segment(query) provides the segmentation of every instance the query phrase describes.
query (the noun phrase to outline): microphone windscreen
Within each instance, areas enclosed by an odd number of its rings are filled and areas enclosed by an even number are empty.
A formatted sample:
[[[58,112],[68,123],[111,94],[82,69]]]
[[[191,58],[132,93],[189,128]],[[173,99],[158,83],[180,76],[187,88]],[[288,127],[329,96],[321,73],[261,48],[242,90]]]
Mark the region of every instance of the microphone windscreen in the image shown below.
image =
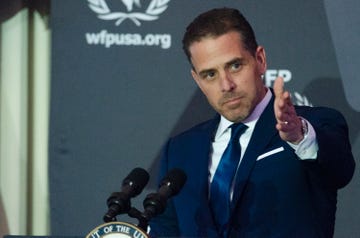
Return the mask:
[[[140,194],[148,182],[150,177],[148,173],[145,169],[141,168],[138,167],[138,168],[133,169],[130,173],[124,180],[122,185],[124,186],[128,186],[132,187],[132,192],[131,197],[136,196]]]
[[[185,173],[180,169],[176,168],[173,169],[168,172],[168,173],[161,182],[160,185],[160,187],[164,186],[168,186],[171,190],[172,192],[171,196],[177,195],[184,185],[187,179],[187,177]]]

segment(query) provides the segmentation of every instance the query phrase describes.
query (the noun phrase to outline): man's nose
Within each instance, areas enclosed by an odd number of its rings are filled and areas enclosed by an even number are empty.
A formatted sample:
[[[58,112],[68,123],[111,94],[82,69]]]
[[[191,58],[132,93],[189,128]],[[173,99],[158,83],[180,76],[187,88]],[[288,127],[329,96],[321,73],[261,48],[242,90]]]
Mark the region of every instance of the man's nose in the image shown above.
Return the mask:
[[[236,86],[232,77],[229,73],[223,73],[225,74],[221,75],[220,81],[221,87],[222,92],[225,92],[232,91]]]

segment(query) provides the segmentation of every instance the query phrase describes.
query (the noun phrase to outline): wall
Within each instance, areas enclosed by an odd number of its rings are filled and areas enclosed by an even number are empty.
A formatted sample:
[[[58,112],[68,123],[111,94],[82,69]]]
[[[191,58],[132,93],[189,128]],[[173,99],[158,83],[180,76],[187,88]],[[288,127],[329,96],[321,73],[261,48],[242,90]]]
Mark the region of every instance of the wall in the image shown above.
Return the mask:
[[[359,30],[354,28],[360,21],[355,11],[360,5],[354,1],[346,1],[338,5],[330,1],[256,1],[211,1],[193,0],[171,1],[141,1],[141,6],[134,5],[127,8],[121,1],[87,1],[53,0],[52,5],[52,66],[50,140],[50,191],[52,234],[83,235],[102,222],[102,217],[107,209],[106,200],[112,191],[120,191],[121,181],[132,168],[140,166],[150,171],[152,180],[143,193],[135,200],[134,205],[140,209],[142,200],[147,193],[156,190],[155,175],[160,151],[167,138],[214,115],[191,78],[189,66],[181,49],[181,39],[186,25],[199,13],[214,7],[229,6],[239,8],[253,25],[260,43],[267,49],[268,70],[265,76],[266,85],[271,86],[275,77],[280,74],[286,77],[286,86],[293,94],[295,103],[335,107],[342,112],[348,120],[354,155],[359,158],[360,149],[359,124],[359,95],[353,90],[360,87],[354,69],[359,62],[358,57],[347,57],[359,54],[359,47],[348,47],[343,37],[358,45]],[[339,199],[336,230],[336,237],[350,237],[360,233],[360,228],[354,223],[359,220],[360,213],[357,201],[360,197],[358,169],[353,180],[349,186],[339,192]],[[143,14],[125,18],[125,14],[136,12]],[[151,9],[152,4],[159,3],[156,9]],[[124,215],[122,220],[130,220]]]

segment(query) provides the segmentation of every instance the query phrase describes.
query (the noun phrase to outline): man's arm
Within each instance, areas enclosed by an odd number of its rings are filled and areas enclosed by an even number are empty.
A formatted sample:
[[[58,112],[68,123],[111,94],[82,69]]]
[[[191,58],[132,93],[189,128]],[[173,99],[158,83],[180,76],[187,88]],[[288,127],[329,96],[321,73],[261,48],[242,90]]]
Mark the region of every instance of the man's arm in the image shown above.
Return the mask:
[[[331,186],[338,189],[343,187],[351,181],[355,168],[355,163],[351,149],[348,132],[348,127],[344,117],[341,113],[333,109],[327,108],[311,108],[304,113],[303,116],[308,119],[315,129],[318,148],[317,158],[314,165],[318,165],[324,174],[328,179]]]
[[[351,145],[349,141],[348,128],[345,120],[341,113],[335,110],[327,108],[318,108],[309,111],[302,116],[307,119],[314,128],[316,136],[315,141],[318,147],[317,156],[312,165],[309,165],[309,168],[315,168],[328,179],[330,186],[337,189],[343,187],[350,182],[354,172],[355,164],[351,149]],[[290,92],[284,91],[283,84],[283,79],[279,77],[275,80],[274,87],[275,99],[274,106],[274,110],[277,123],[276,127],[280,136],[283,140],[296,145],[303,141],[304,135],[301,119],[296,112],[295,108],[291,101]]]

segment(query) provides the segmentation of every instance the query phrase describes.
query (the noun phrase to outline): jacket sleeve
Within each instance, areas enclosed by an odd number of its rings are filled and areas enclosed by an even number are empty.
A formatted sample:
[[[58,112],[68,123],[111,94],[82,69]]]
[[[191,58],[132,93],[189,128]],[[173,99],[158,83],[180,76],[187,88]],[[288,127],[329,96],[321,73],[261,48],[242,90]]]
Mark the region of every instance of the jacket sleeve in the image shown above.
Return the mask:
[[[316,169],[316,171],[324,176],[328,185],[334,189],[338,189],[343,187],[349,183],[353,175],[355,167],[355,161],[351,149],[351,145],[349,140],[348,127],[344,117],[341,113],[333,109],[327,108],[312,108],[302,115],[312,124],[313,128],[314,127],[319,148],[316,161],[313,162],[316,163],[308,166]]]

